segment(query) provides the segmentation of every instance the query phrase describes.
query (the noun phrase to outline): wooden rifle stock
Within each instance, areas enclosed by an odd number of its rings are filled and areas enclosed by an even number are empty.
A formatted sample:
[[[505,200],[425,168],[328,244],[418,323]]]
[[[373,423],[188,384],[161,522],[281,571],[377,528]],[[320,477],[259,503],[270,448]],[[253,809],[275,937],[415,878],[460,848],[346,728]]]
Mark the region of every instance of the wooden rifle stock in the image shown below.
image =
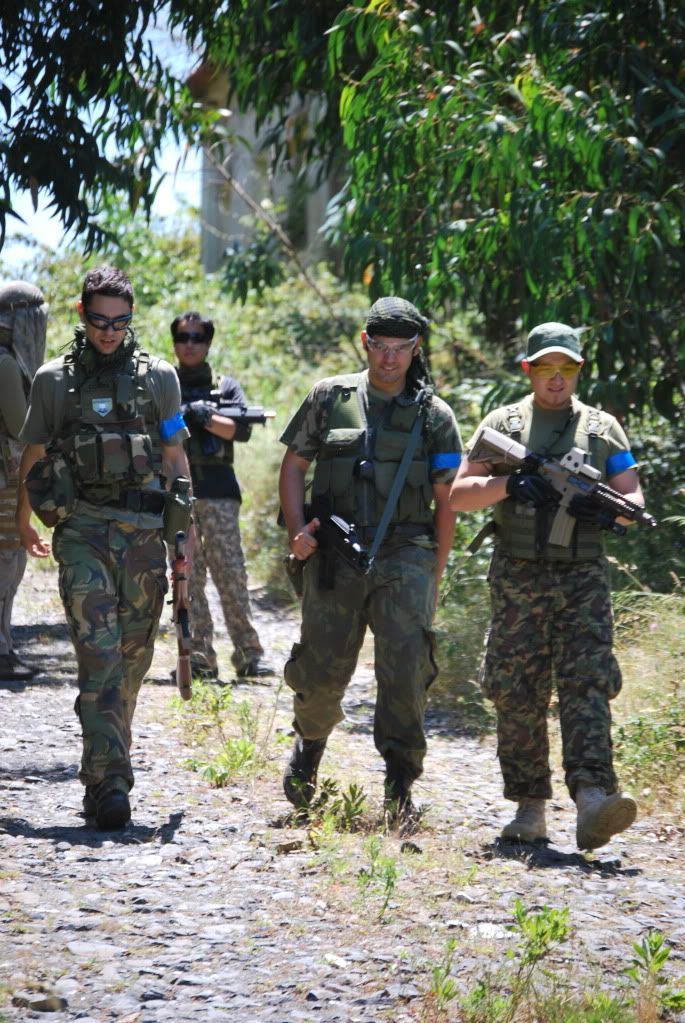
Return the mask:
[[[178,652],[176,670],[176,679],[180,697],[185,700],[190,700],[192,696],[191,641],[189,610],[187,563],[185,552],[186,532],[178,531],[175,538],[174,557],[172,564],[172,617],[176,630]]]

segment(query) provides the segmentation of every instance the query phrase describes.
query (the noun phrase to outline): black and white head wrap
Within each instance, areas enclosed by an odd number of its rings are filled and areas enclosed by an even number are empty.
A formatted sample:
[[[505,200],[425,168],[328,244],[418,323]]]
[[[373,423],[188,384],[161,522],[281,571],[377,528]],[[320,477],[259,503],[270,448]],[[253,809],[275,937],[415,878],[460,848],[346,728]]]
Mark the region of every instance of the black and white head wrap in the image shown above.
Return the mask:
[[[416,307],[411,302],[399,297],[391,296],[379,299],[373,304],[368,314],[366,324],[366,331],[371,337],[380,336],[404,338],[410,339],[419,334],[425,338],[428,327],[428,320],[420,314]]]

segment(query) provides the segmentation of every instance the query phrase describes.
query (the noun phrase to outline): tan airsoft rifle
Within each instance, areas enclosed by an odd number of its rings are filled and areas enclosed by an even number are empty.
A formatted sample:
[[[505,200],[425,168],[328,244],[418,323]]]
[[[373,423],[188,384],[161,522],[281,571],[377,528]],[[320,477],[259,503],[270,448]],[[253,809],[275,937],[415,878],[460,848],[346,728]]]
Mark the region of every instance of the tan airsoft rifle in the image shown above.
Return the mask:
[[[515,471],[527,474],[538,474],[550,484],[558,496],[558,506],[553,519],[548,542],[565,547],[570,546],[576,519],[568,510],[574,498],[580,496],[591,499],[600,513],[598,524],[618,535],[625,535],[626,527],[614,520],[622,518],[652,527],[657,525],[656,519],[642,508],[602,482],[599,470],[585,463],[585,453],[575,446],[562,459],[558,460],[534,453],[512,438],[489,427],[482,427],[477,434],[468,457],[469,461],[509,466]]]

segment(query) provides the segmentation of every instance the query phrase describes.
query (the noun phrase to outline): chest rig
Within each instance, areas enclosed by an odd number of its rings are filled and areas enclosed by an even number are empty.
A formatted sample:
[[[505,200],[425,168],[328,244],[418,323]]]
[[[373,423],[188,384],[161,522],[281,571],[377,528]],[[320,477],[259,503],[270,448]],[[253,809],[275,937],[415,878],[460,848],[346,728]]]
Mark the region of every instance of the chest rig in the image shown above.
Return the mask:
[[[67,385],[62,433],[62,449],[69,465],[80,497],[92,503],[110,504],[119,502],[125,494],[150,485],[161,470],[161,453],[159,433],[148,382],[151,357],[145,352],[136,349],[121,366],[97,368],[86,375],[73,352],[65,356],[64,363]]]
[[[189,425],[190,436],[185,443],[185,447],[192,469],[194,478],[201,481],[204,477],[203,470],[213,466],[232,466],[234,462],[234,443],[223,439],[199,427]],[[181,397],[184,404],[200,400],[208,400],[210,396],[220,391],[221,377],[205,385],[188,387],[181,382]]]
[[[368,542],[379,522],[419,410],[417,400],[403,395],[393,398],[371,424],[368,420],[368,400],[364,380],[358,373],[337,378],[324,411],[324,426],[312,484],[312,501],[315,509],[340,516],[355,523],[360,530],[363,542]],[[405,482],[391,520],[392,524],[427,526],[432,525],[430,464],[423,435],[408,469]]]
[[[536,509],[508,498],[494,506],[493,515],[498,546],[514,557],[527,559],[541,557],[547,560],[558,561],[595,559],[603,553],[602,531],[598,525],[577,522],[572,542],[568,547],[547,544],[546,540],[551,522],[549,514],[543,509]],[[570,440],[566,441],[567,430],[562,431],[558,438],[550,437],[549,443],[536,453],[559,459],[574,445],[586,453],[586,462],[599,470],[604,478],[609,447],[603,435],[600,410],[582,404],[573,398],[568,426],[575,426]],[[514,403],[506,408],[506,431],[513,439],[530,446],[525,435],[524,407]]]

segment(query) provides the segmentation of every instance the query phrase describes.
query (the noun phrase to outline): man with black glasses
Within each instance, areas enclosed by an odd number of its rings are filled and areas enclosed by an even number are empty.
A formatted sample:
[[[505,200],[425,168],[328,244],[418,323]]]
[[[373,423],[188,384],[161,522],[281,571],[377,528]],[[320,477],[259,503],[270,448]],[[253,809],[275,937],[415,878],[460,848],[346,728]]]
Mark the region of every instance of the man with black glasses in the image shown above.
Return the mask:
[[[389,815],[404,822],[412,817],[411,787],[422,772],[425,753],[424,716],[428,689],[437,675],[432,624],[439,583],[452,543],[456,516],[448,507],[449,485],[459,466],[461,443],[454,415],[428,384],[420,350],[429,325],[413,304],[397,296],[380,299],[370,309],[361,339],[369,367],[362,372],[325,379],[315,385],[280,437],[287,448],[280,472],[280,495],[292,556],[304,564],[301,636],[285,666],[285,680],[294,692],[295,745],[284,775],[284,795],[298,808],[306,807],[314,796],[318,768],[330,732],[343,717],[341,704],[368,626],[375,636],[375,671],[378,688],[374,721],[374,742],[385,763],[385,800]],[[354,529],[355,542],[371,567],[361,571],[329,546],[332,515]],[[305,474],[315,461],[310,509],[304,510]]]
[[[195,500],[193,510],[197,540],[189,589],[191,604],[192,645],[191,666],[195,677],[216,678],[219,674],[217,655],[213,645],[214,626],[205,591],[208,567],[219,595],[226,627],[233,645],[232,662],[238,678],[256,678],[273,675],[275,670],[264,660],[264,652],[251,618],[246,569],[239,528],[241,493],[233,466],[235,442],[247,442],[251,435],[251,425],[218,414],[216,405],[208,400],[213,390],[224,406],[246,406],[246,399],[238,382],[231,376],[214,377],[208,356],[214,333],[214,326],[211,320],[191,311],[177,316],[170,324],[183,403],[183,414],[190,433],[186,447],[192,475]]]
[[[51,549],[30,522],[32,507],[47,525],[55,525],[52,548],[59,565],[60,590],[77,658],[79,694],[75,708],[82,727],[83,745],[80,778],[85,787],[84,810],[103,829],[122,828],[130,818],[129,791],[135,782],[130,757],[131,725],[139,689],[152,660],[154,642],[167,588],[166,553],[162,533],[165,502],[162,476],[170,483],[190,474],[182,442],[188,434],[180,412],[180,390],[173,366],[141,350],[132,327],[133,289],[125,273],[107,266],[88,271],[77,307],[80,320],[69,352],[39,368],[32,384],[27,415],[19,437],[26,445],[21,458],[17,526],[22,546],[33,556],[46,557]]]
[[[503,828],[502,839],[530,842],[547,839],[545,807],[552,794],[547,722],[553,682],[557,687],[566,785],[577,806],[576,844],[585,850],[600,847],[635,820],[636,801],[620,793],[612,762],[610,701],[621,689],[621,673],[612,649],[612,615],[607,564],[602,550],[603,513],[588,494],[574,498],[567,509],[577,521],[568,547],[550,541],[550,529],[560,497],[543,477],[524,467],[513,474],[508,466],[464,459],[450,491],[451,508],[467,512],[493,506],[494,552],[489,572],[493,616],[480,678],[484,694],[494,702],[497,713],[498,755],[504,780],[504,797],[518,803],[515,817]],[[575,392],[583,362],[579,332],[564,323],[549,322],[538,325],[529,333],[523,369],[530,381],[531,393],[521,401],[492,411],[479,426],[494,429],[540,455],[560,460],[575,447],[608,485],[641,507],[644,503],[632,453],[624,430],[612,415],[578,401]]]

